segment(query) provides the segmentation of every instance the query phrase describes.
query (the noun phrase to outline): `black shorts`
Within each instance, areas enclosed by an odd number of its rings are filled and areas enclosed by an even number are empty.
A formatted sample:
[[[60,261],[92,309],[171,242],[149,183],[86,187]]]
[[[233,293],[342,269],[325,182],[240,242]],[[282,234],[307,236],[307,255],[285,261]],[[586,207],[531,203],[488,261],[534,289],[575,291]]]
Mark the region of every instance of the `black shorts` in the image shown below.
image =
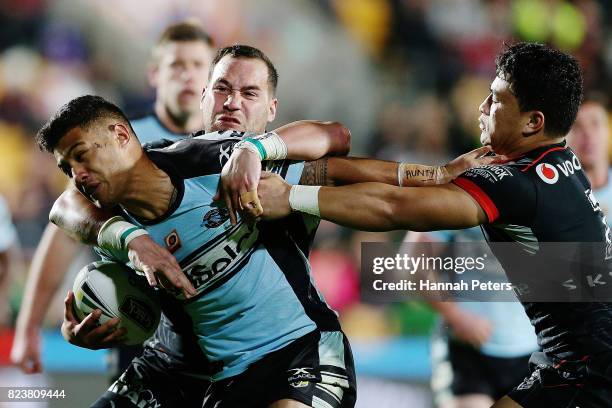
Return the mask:
[[[612,379],[609,373],[601,375],[602,370],[591,368],[593,364],[587,360],[578,362],[559,365],[555,368],[533,362],[530,363],[532,370],[531,375],[511,391],[508,396],[524,408],[554,407],[559,408],[612,408]],[[611,371],[609,368],[603,371]]]
[[[356,395],[354,365],[349,343],[342,332],[321,332],[315,331],[268,355],[253,364],[243,373],[217,382],[213,382],[207,394],[205,408],[264,408],[276,401],[284,399],[292,399],[316,408],[351,408],[355,406]]]
[[[524,379],[529,373],[529,355],[509,358],[492,357],[484,354],[470,345],[451,340],[447,341],[440,339],[433,346],[436,352],[432,351],[432,386],[435,401],[438,405],[453,397],[471,394],[481,394],[486,395],[496,400],[507,394],[516,384]]]
[[[205,394],[210,384],[208,380],[188,374],[189,371],[182,362],[176,361],[167,353],[150,347],[145,347],[141,356],[134,359],[127,369],[91,407],[96,408],[172,408],[176,407],[195,408],[201,408],[203,403]]]
[[[129,367],[133,359],[142,355],[143,351],[143,345],[134,345],[132,346],[124,346],[111,349],[109,357],[109,362],[110,382],[111,384],[117,380]]]

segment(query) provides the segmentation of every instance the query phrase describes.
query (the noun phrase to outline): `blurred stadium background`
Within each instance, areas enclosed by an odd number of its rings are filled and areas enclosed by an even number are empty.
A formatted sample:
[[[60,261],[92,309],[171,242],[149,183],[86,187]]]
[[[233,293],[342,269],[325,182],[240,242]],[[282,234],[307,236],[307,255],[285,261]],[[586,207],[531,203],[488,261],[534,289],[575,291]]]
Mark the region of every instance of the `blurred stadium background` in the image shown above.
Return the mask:
[[[300,119],[338,120],[352,128],[354,154],[394,160],[439,163],[478,144],[477,106],[486,95],[494,72],[493,58],[505,41],[522,40],[545,42],[575,54],[584,68],[586,88],[612,95],[612,2],[605,0],[240,0],[150,0],[146,2],[119,0],[2,0],[0,4],[0,191],[7,199],[17,228],[24,262],[17,266],[10,292],[11,317],[0,325],[0,387],[42,383],[65,390],[69,398],[49,406],[84,406],[106,389],[105,351],[87,351],[68,345],[59,336],[64,290],[49,311],[44,346],[45,376],[24,377],[9,366],[11,328],[18,309],[29,262],[46,222],[50,206],[67,182],[48,155],[38,152],[32,141],[37,128],[62,104],[79,95],[93,93],[105,96],[132,113],[146,110],[154,98],[145,74],[150,48],[165,25],[186,17],[198,17],[219,46],[240,42],[257,46],[269,55],[279,70],[279,113],[274,125]],[[320,227],[312,263],[319,284],[329,302],[340,313],[345,330],[353,342],[360,382],[358,407],[430,407],[428,336],[437,318],[427,306],[418,303],[377,305],[360,302],[358,275],[360,241],[402,240],[403,234],[373,234],[349,231],[325,222]],[[74,262],[75,271],[88,262],[86,256]]]

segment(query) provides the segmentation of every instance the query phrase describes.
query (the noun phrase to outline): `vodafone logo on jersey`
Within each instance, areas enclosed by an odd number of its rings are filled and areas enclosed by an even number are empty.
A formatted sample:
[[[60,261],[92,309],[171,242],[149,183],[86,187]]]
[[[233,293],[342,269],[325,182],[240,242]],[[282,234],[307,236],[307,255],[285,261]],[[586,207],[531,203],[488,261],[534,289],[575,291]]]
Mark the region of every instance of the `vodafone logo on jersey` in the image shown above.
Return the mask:
[[[554,184],[558,181],[559,177],[559,173],[553,165],[546,163],[541,163],[536,166],[536,173],[545,183],[550,184]]]

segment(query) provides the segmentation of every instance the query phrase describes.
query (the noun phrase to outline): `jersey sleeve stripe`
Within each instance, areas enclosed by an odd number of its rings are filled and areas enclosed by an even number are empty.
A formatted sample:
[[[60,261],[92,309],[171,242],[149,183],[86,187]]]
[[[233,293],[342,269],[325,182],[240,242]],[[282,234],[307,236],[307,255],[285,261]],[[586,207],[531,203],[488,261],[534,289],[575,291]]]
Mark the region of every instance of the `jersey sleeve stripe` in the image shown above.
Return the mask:
[[[493,222],[499,218],[499,211],[497,207],[490,197],[475,183],[463,177],[459,177],[452,182],[457,185],[473,197],[486,213],[489,223]]]

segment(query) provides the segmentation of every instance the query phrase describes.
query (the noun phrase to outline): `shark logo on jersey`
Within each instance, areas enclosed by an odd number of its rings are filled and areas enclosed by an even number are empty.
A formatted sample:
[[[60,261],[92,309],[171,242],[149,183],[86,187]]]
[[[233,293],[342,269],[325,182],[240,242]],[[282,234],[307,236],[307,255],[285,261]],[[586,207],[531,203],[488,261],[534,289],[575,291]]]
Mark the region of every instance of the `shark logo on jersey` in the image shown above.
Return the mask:
[[[202,227],[212,228],[216,228],[222,224],[229,219],[229,211],[225,208],[214,208],[207,212],[204,216],[200,225]]]

